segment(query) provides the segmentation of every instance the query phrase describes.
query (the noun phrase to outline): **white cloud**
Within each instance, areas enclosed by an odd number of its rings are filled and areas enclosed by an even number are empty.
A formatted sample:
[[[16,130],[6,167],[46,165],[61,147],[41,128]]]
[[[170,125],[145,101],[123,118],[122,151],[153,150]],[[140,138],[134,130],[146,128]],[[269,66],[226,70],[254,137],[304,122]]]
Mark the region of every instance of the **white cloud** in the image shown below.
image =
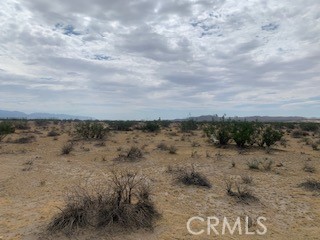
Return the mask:
[[[190,1],[170,0],[105,1],[101,0],[85,1],[2,0],[0,5],[0,102],[5,109],[28,111],[46,111],[66,113],[104,118],[116,118],[167,117],[172,116],[172,111],[176,111],[178,117],[184,117],[190,112],[207,114],[216,111],[234,113],[238,115],[247,114],[249,109],[254,114],[263,114],[265,109],[271,114],[283,114],[283,108],[287,109],[286,114],[290,114],[290,108],[301,115],[310,115],[310,111],[306,111],[306,103],[311,103],[313,109],[320,110],[318,105],[320,81],[319,77],[320,61],[320,23],[319,4],[317,0],[276,1],[254,0],[247,1],[221,0]],[[273,110],[265,108],[271,103]],[[16,95],[18,100],[11,97]]]

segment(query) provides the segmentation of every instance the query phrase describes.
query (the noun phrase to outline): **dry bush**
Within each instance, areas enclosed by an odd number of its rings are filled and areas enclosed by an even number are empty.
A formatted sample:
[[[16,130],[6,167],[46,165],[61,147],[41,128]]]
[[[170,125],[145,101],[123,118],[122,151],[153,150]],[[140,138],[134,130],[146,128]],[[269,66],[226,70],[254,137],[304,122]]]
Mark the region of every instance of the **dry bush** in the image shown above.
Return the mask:
[[[72,192],[68,198],[65,207],[59,210],[62,211],[57,214],[49,224],[47,229],[50,233],[61,231],[69,235],[73,234],[77,229],[89,226],[96,228],[104,228],[109,231],[113,231],[118,229],[127,231],[130,230],[143,228],[146,229],[152,229],[155,221],[160,215],[156,209],[150,197],[150,189],[146,183],[145,178],[141,177],[135,172],[126,172],[114,173],[111,180],[105,186],[101,186],[96,190],[85,188],[78,188]]]
[[[237,199],[238,202],[245,203],[254,202],[258,201],[258,198],[253,195],[250,189],[246,186],[242,185],[242,184],[231,180],[227,180],[226,183],[226,187],[227,195],[231,196]],[[235,186],[235,191],[233,190],[233,186]]]
[[[302,187],[308,190],[313,191],[320,191],[320,181],[318,181],[314,179],[310,179],[308,180],[307,180],[304,182],[298,185],[300,186],[298,187]]]
[[[242,175],[241,178],[243,183],[246,184],[252,184],[253,180],[253,178],[251,176],[247,175]]]
[[[119,154],[119,156],[113,160],[118,161],[122,161],[133,162],[141,160],[142,157],[143,159],[143,154],[141,150],[137,147],[131,147],[127,153],[125,154]]]
[[[316,170],[314,166],[306,162],[303,168],[303,169],[305,172],[314,173]]]
[[[71,142],[72,143],[67,143],[62,146],[61,153],[62,155],[66,155],[70,154],[70,153],[73,149],[73,143]]]
[[[167,151],[168,150],[168,146],[164,143],[162,142],[157,145],[157,149],[159,149],[163,151]]]
[[[55,137],[60,135],[57,131],[53,130],[52,130],[48,132],[47,136],[50,137]]]
[[[178,167],[174,169],[167,169],[170,171],[166,171],[172,173],[175,175],[175,180],[177,183],[181,183],[188,186],[192,185],[197,186],[209,188],[213,187],[212,186],[210,182],[207,178],[206,176],[205,176],[201,173],[196,171],[193,165],[190,167]]]
[[[168,148],[168,152],[171,154],[176,154],[177,150],[178,149],[174,146],[172,145]]]
[[[17,139],[13,141],[13,143],[20,144],[26,144],[34,142],[36,139],[36,137],[32,135],[30,136],[22,137]]]
[[[270,159],[266,158],[264,160],[260,160],[254,159],[252,161],[248,161],[247,164],[248,168],[252,170],[271,171],[274,161]]]
[[[141,228],[152,229],[153,225],[155,219],[160,216],[150,198],[150,188],[145,183],[145,178],[139,178],[136,173],[125,172],[118,174],[114,174],[112,181],[113,183],[113,188],[110,195],[107,198],[103,199],[100,205],[97,225],[100,227],[107,227],[109,228],[116,225],[125,229],[137,229]]]
[[[29,160],[27,161],[22,165],[26,166],[21,170],[24,171],[30,171],[32,169],[34,160]]]
[[[248,160],[247,165],[249,168],[250,169],[260,170],[259,169],[260,162],[256,159],[251,160],[253,161],[249,161]]]

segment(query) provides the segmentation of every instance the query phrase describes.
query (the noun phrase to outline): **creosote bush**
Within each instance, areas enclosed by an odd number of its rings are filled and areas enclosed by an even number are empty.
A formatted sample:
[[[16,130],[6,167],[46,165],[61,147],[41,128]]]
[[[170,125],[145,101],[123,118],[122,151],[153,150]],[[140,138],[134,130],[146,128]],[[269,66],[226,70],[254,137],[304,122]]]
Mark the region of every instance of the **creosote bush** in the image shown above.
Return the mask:
[[[23,130],[27,130],[31,128],[30,127],[27,120],[18,120],[20,121],[15,121],[13,122],[15,129]]]
[[[188,119],[190,120],[183,121],[181,122],[180,127],[181,131],[184,132],[190,132],[194,130],[197,130],[198,127],[196,121],[192,119]]]
[[[146,122],[144,126],[142,128],[143,131],[150,132],[159,132],[160,130],[160,125],[155,121],[150,121]]]
[[[76,129],[76,134],[80,137],[84,139],[102,139],[105,137],[107,130],[102,123],[86,121],[87,122],[81,122],[77,124]]]
[[[70,235],[74,233],[77,229],[89,226],[93,227],[97,229],[103,228],[109,231],[113,231],[119,229],[127,231],[137,229],[153,229],[155,220],[160,217],[160,215],[150,197],[150,188],[146,183],[146,179],[138,176],[137,172],[127,172],[114,173],[110,181],[104,186],[99,186],[100,189],[94,191],[91,189],[82,188],[72,192],[68,199],[64,208],[60,209],[60,213],[56,215],[47,227],[48,231],[53,232],[61,231]]]
[[[205,127],[204,126],[204,131],[209,139],[213,142],[222,145],[227,145],[232,139],[236,144],[237,146],[242,148],[246,146],[254,145],[255,144],[261,147],[265,146],[269,147],[273,145],[278,141],[280,141],[283,135],[281,131],[274,129],[270,125],[256,122],[238,121],[225,120],[223,117],[220,122],[213,122]]]
[[[0,141],[2,141],[7,135],[15,132],[15,128],[13,124],[10,122],[2,121],[4,122],[0,122]]]
[[[119,131],[132,131],[134,126],[135,124],[136,126],[136,122],[134,121],[111,121],[113,122],[108,122],[110,127],[111,127],[112,130]]]

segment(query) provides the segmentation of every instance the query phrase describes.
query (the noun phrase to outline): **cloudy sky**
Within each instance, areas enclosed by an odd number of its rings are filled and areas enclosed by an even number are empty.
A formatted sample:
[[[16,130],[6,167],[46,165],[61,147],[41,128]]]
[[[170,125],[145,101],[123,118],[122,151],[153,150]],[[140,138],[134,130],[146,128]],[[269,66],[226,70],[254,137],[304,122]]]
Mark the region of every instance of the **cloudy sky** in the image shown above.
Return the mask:
[[[0,109],[23,111],[27,113],[37,112],[60,113],[89,116],[104,119],[137,119],[176,118],[209,114],[225,114],[229,116],[268,115],[294,115],[320,117],[320,0],[109,0],[0,0]]]

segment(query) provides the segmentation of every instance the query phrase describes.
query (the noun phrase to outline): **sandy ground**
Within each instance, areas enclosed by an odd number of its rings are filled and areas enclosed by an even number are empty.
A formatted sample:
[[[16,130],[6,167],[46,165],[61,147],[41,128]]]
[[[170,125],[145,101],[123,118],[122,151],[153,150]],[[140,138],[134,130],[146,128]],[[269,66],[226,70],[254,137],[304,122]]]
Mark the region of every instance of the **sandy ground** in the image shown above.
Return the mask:
[[[154,231],[139,230],[127,233],[108,234],[102,231],[97,232],[91,229],[80,230],[78,234],[70,239],[270,239],[320,239],[320,194],[303,189],[297,186],[308,178],[320,179],[320,151],[315,151],[299,139],[294,139],[287,135],[288,144],[286,148],[279,145],[269,154],[262,149],[255,148],[246,150],[240,154],[238,149],[233,146],[224,149],[218,148],[209,143],[200,130],[190,134],[179,133],[177,129],[163,130],[157,134],[138,131],[124,132],[110,132],[105,142],[105,146],[95,146],[96,142],[77,141],[71,155],[61,155],[61,148],[70,138],[71,125],[58,130],[64,132],[55,139],[46,135],[54,126],[54,124],[44,128],[40,127],[25,131],[20,130],[6,138],[0,145],[0,239],[69,239],[62,234],[48,236],[45,231],[46,226],[63,205],[66,192],[74,186],[78,185],[98,182],[109,177],[112,170],[126,169],[135,170],[144,175],[150,180],[153,194],[152,198],[163,217],[157,221]],[[232,222],[239,216],[242,220],[246,215],[255,221],[259,216],[266,217],[267,234],[263,235],[227,234],[221,235],[221,224],[217,227],[220,235],[204,233],[196,237],[187,231],[186,224],[189,218],[193,216],[227,218]],[[210,189],[174,184],[172,175],[166,172],[168,165],[190,166],[192,163],[199,172],[207,176],[214,187]],[[240,203],[226,194],[226,179],[239,177],[246,174],[253,178],[253,183],[250,188],[259,201],[248,204]],[[125,150],[132,146],[137,146],[143,149],[144,157],[141,161],[132,163],[117,163],[112,160],[119,155],[119,147]],[[247,164],[251,159],[271,159],[275,162],[271,171],[249,170]],[[161,142],[177,147],[177,154],[172,154],[158,150],[157,145]],[[34,142],[25,144],[10,143],[15,139],[25,135],[37,137]],[[206,222],[195,221],[191,226],[195,231],[206,230]],[[309,173],[302,170],[306,162],[316,168],[316,173]],[[258,230],[258,224],[252,224],[251,231]],[[31,167],[25,162],[33,161]]]

